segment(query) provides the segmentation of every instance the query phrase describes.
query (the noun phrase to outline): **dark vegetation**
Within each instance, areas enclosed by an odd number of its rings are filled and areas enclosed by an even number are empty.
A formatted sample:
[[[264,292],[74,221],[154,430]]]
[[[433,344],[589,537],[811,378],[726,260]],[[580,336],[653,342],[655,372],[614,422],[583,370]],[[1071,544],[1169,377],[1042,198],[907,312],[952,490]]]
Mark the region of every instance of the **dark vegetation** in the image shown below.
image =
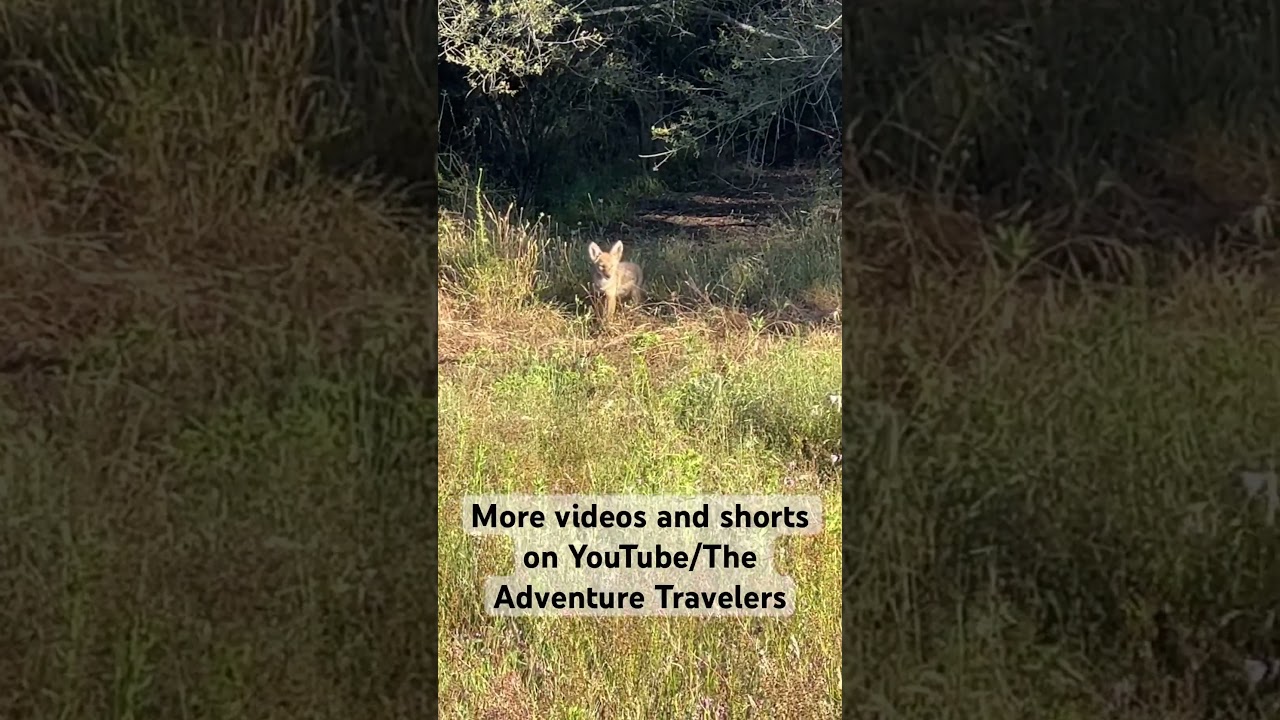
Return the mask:
[[[433,21],[420,3],[218,2],[14,2],[0,3],[0,568],[0,718],[419,717],[433,713],[435,672],[434,142]]]
[[[844,246],[845,668],[846,715],[891,718],[1238,718],[1274,716],[1280,565],[1272,520],[1280,418],[1276,251],[1280,132],[1280,10],[1273,2],[1160,1],[1147,3],[858,2],[845,20]]]
[[[441,15],[443,62],[441,68],[443,178],[462,193],[483,167],[490,191],[509,196],[529,212],[543,211],[568,224],[597,219],[584,199],[605,200],[623,217],[634,200],[707,185],[716,172],[725,174],[741,164],[775,166],[833,161],[838,144],[838,8],[833,2],[582,4],[530,1],[497,9],[486,4],[459,0],[444,4]]]

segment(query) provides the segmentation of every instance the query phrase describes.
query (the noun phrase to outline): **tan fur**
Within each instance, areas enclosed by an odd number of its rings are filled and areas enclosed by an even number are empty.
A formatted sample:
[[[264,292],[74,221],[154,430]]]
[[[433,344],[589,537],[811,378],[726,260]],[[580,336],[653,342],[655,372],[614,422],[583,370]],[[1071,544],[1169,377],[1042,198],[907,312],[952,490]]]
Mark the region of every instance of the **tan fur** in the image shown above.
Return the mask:
[[[603,319],[611,320],[615,314],[618,301],[628,301],[643,302],[643,270],[635,263],[622,261],[623,243],[618,240],[607,253],[593,241],[588,248],[588,256],[591,263],[592,281],[592,290],[597,299],[597,312],[600,313],[600,301],[604,303]]]

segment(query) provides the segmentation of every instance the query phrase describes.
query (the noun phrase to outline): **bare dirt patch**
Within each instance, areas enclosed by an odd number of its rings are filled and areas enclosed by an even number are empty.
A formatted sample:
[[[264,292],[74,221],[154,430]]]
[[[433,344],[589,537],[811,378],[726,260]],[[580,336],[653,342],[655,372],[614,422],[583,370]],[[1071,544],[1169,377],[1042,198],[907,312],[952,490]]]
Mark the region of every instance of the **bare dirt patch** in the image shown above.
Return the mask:
[[[814,168],[799,166],[790,168],[762,170],[750,173],[740,170],[721,176],[697,189],[673,193],[638,203],[635,226],[628,229],[662,234],[677,231],[691,233],[697,238],[722,234],[725,230],[747,231],[764,228],[781,215],[800,211],[812,197],[811,186],[814,175]]]

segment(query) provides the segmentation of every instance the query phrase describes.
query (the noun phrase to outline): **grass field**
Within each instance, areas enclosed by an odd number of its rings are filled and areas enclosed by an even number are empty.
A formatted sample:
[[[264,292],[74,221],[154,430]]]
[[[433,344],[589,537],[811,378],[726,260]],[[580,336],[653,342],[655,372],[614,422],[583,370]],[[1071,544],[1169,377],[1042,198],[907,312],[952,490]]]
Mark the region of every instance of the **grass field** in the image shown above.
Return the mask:
[[[853,716],[869,718],[1272,718],[1275,678],[1265,678],[1250,692],[1246,664],[1256,671],[1277,658],[1276,609],[1280,565],[1263,486],[1280,458],[1280,284],[1265,270],[1204,264],[1186,270],[1160,288],[1058,282],[1014,283],[1011,274],[994,271],[963,277],[921,271],[910,297],[877,298],[868,292],[845,309],[846,496],[850,541],[845,550],[851,573],[844,606],[846,693]]]
[[[220,235],[221,252],[202,256],[174,242],[161,254],[134,233],[109,241],[23,231],[16,223],[0,241],[3,373],[0,390],[0,718],[173,718],[424,717],[432,705],[427,680],[434,667],[432,568],[427,554],[434,540],[434,517],[428,499],[435,411],[426,379],[431,365],[427,264],[405,234],[367,222],[380,210],[376,201],[344,190],[328,197],[318,190],[303,198],[275,198],[269,222],[249,229],[246,238],[273,237],[269,248]],[[308,217],[332,212],[331,232],[307,233]]]
[[[1280,503],[1280,274],[1277,270],[1280,77],[1277,4],[1193,2],[1170,3],[861,2],[844,17],[845,201],[844,479],[846,484],[845,697],[851,716],[866,719],[1248,720],[1280,717],[1280,551],[1274,522]]]
[[[834,322],[804,324],[788,301],[839,297],[836,214],[786,217],[745,237],[700,243],[687,236],[627,238],[627,257],[643,264],[654,301],[646,312],[631,313],[612,329],[598,330],[575,299],[587,276],[584,238],[559,236],[548,225],[496,211],[480,199],[441,225],[440,582],[441,716],[447,718],[836,718],[840,704],[840,536],[839,472],[830,460],[839,443],[839,408],[829,399],[839,388],[840,338]],[[791,619],[494,619],[483,614],[482,579],[510,571],[510,542],[465,536],[458,521],[461,495],[503,492],[570,493],[776,493],[821,495],[827,524],[822,535],[782,540],[789,550],[778,569],[797,580],[798,608]]]

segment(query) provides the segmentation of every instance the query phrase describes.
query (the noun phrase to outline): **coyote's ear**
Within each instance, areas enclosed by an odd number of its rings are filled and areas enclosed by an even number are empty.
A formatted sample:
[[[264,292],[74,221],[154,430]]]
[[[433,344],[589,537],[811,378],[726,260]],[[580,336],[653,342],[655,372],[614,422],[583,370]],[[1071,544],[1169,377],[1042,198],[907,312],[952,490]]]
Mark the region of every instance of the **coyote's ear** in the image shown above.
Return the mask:
[[[613,255],[617,257],[621,257],[623,250],[623,242],[619,240],[614,243],[609,252]]]
[[[604,253],[597,243],[591,242],[588,248],[588,253],[589,259],[593,261]]]

